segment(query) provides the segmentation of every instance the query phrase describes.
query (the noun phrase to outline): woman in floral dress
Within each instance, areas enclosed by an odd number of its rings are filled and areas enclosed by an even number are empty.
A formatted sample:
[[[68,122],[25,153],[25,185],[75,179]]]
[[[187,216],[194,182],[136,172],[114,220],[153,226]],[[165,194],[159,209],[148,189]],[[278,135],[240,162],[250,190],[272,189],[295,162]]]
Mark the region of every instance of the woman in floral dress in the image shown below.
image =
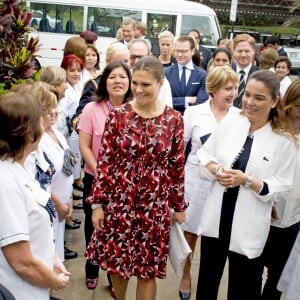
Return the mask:
[[[94,264],[98,264],[108,272],[111,276],[117,299],[121,300],[125,299],[128,281],[131,276],[137,276],[137,299],[148,300],[155,299],[156,291],[156,285],[155,278],[164,278],[166,274],[170,224],[170,209],[173,208],[175,212],[173,216],[174,221],[181,223],[185,220],[185,206],[183,194],[184,162],[183,120],[178,112],[160,102],[157,96],[163,81],[164,76],[163,67],[157,58],[151,57],[144,57],[135,66],[133,70],[131,88],[135,99],[113,110],[109,116],[98,161],[97,173],[95,178],[93,192],[91,198],[93,213],[92,219],[95,230],[87,249],[86,255]]]

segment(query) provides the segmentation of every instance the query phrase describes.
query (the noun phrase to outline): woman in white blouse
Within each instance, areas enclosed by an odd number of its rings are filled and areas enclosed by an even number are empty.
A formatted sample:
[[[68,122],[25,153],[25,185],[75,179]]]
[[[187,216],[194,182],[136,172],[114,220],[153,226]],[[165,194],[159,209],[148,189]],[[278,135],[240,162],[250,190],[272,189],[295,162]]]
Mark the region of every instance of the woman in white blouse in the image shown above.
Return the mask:
[[[229,259],[228,299],[239,300],[247,300],[260,299],[262,279],[261,254],[267,239],[270,226],[270,219],[273,201],[277,200],[280,193],[289,191],[292,186],[295,166],[296,148],[294,143],[286,132],[281,130],[281,125],[275,117],[276,106],[279,102],[279,80],[274,72],[266,70],[260,70],[252,74],[247,83],[242,101],[243,106],[241,115],[233,115],[223,120],[212,134],[206,143],[198,150],[197,154],[207,178],[211,180],[212,185],[202,212],[200,229],[201,235],[201,256],[197,292],[197,299],[217,299],[218,289],[227,258]]]
[[[29,154],[37,148],[43,133],[42,118],[42,111],[33,97],[24,93],[10,92],[0,98],[0,118],[1,122],[0,139],[0,171],[2,175],[0,179],[0,202],[1,206],[0,215],[1,222],[0,231],[0,282],[13,294],[16,299],[29,300],[34,299],[49,300],[49,289],[60,289],[65,287],[69,281],[69,275],[59,261],[55,260],[53,229],[51,225],[51,217],[48,208],[49,195],[25,168],[24,163]]]
[[[86,49],[85,57],[84,66],[81,72],[81,74],[80,83],[82,87],[82,92],[87,81],[96,77],[100,70],[100,55],[97,49],[94,45],[88,45]]]
[[[263,254],[263,260],[264,264],[268,269],[267,278],[263,290],[262,299],[269,300],[267,299],[278,300],[281,298],[281,293],[276,287],[285,264],[296,239],[300,226],[300,178],[298,175],[300,167],[300,79],[296,79],[290,85],[286,92],[280,107],[279,116],[284,123],[284,128],[295,136],[297,144],[297,161],[293,185],[292,189],[288,194],[284,194],[273,206],[272,222],[268,238]]]
[[[206,81],[206,90],[210,97],[205,103],[198,105],[189,107],[185,110],[184,117],[184,137],[186,145],[191,140],[191,151],[188,156],[185,167],[185,200],[189,202],[189,206],[186,210],[186,219],[182,226],[186,238],[193,252],[194,251],[197,239],[200,232],[200,222],[202,209],[208,194],[209,189],[211,185],[210,181],[204,178],[199,178],[199,161],[197,157],[197,150],[199,150],[223,118],[231,114],[238,114],[240,110],[232,105],[236,95],[236,89],[238,82],[238,78],[235,71],[230,66],[220,66],[213,69],[208,74]],[[190,270],[191,264],[188,258],[186,263],[180,286],[180,295],[181,299],[185,299],[190,295],[191,289],[191,277]]]

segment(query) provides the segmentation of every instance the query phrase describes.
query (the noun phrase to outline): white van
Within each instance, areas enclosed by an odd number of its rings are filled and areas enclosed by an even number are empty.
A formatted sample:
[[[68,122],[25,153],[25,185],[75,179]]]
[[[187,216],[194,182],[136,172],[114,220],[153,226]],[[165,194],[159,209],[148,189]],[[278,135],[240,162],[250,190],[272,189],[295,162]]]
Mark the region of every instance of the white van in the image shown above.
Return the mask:
[[[147,26],[149,39],[156,39],[159,33],[167,28],[177,36],[187,34],[190,29],[196,29],[200,31],[202,35],[202,44],[209,48],[215,48],[217,40],[221,35],[221,32],[215,12],[210,8],[199,3],[182,0],[153,0],[145,2],[140,0],[88,0],[84,1],[80,0],[27,0],[27,4],[32,10],[41,12],[52,20],[56,20],[59,26],[52,26],[43,32],[39,31],[39,26],[36,26],[37,30],[31,34],[38,34],[41,44],[41,48],[38,54],[40,62],[43,66],[50,65],[59,65],[63,55],[63,49],[66,41],[70,36],[79,34],[86,29],[95,31],[99,37],[97,41],[97,47],[103,57],[106,48],[110,43],[114,42],[117,31],[123,19],[127,17],[131,17],[138,21],[144,22]],[[105,59],[101,58],[102,64]]]

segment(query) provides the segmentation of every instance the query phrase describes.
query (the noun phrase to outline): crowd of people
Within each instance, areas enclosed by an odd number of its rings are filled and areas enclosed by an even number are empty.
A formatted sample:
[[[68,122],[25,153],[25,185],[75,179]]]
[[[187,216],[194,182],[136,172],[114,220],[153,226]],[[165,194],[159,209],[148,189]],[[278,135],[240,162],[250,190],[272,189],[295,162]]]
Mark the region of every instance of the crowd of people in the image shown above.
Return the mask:
[[[72,216],[73,209],[83,209],[85,215],[84,226],[86,248],[85,286],[93,291],[98,285],[100,268],[106,272],[111,295],[118,300],[125,300],[129,278],[137,277],[136,300],[154,300],[156,296],[156,278],[165,279],[169,248],[170,228],[174,222],[180,223],[185,237],[193,253],[200,238],[200,266],[198,279],[191,276],[191,261],[187,259],[178,288],[178,295],[181,300],[192,299],[192,283],[197,283],[196,300],[216,300],[225,264],[228,259],[228,285],[227,300],[279,300],[283,291],[287,300],[299,300],[299,242],[300,208],[298,173],[299,168],[300,100],[300,79],[290,80],[291,62],[273,37],[266,41],[266,50],[255,60],[255,39],[247,34],[237,35],[233,41],[220,39],[214,53],[202,45],[200,31],[192,27],[186,35],[175,38],[172,32],[165,30],[158,37],[160,52],[157,57],[153,56],[145,24],[126,17],[121,25],[117,40],[106,49],[105,69],[99,70],[100,55],[95,45],[98,35],[86,30],[80,36],[72,37],[66,42],[61,67],[46,66],[41,71],[39,81],[16,85],[5,95],[0,97],[0,168],[1,172],[0,187],[1,220],[5,220],[0,228],[0,287],[9,299],[26,299],[55,300],[50,291],[65,288],[72,276],[63,265],[64,259],[76,259],[78,254],[67,247],[65,229],[79,229],[81,221]],[[267,279],[263,284],[262,275],[267,268]]]

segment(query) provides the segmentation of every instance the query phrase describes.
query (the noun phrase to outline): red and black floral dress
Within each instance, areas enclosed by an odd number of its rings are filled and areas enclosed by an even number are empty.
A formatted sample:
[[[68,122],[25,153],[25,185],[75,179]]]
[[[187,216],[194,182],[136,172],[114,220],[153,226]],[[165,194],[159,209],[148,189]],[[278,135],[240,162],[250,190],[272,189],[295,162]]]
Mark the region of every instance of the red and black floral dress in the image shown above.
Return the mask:
[[[95,230],[86,251],[87,258],[94,264],[99,265],[110,274],[117,274],[127,279],[134,275],[143,280],[147,280],[155,277],[164,278],[166,274],[170,224],[170,207],[178,211],[184,211],[184,156],[183,121],[180,113],[167,106],[162,114],[157,117],[147,119],[140,116],[133,110],[130,102],[126,104],[113,110],[110,114],[106,124],[106,128],[103,139],[102,148],[98,161],[97,173],[94,183],[92,198],[92,203],[100,203],[104,205],[104,228],[100,231]]]

